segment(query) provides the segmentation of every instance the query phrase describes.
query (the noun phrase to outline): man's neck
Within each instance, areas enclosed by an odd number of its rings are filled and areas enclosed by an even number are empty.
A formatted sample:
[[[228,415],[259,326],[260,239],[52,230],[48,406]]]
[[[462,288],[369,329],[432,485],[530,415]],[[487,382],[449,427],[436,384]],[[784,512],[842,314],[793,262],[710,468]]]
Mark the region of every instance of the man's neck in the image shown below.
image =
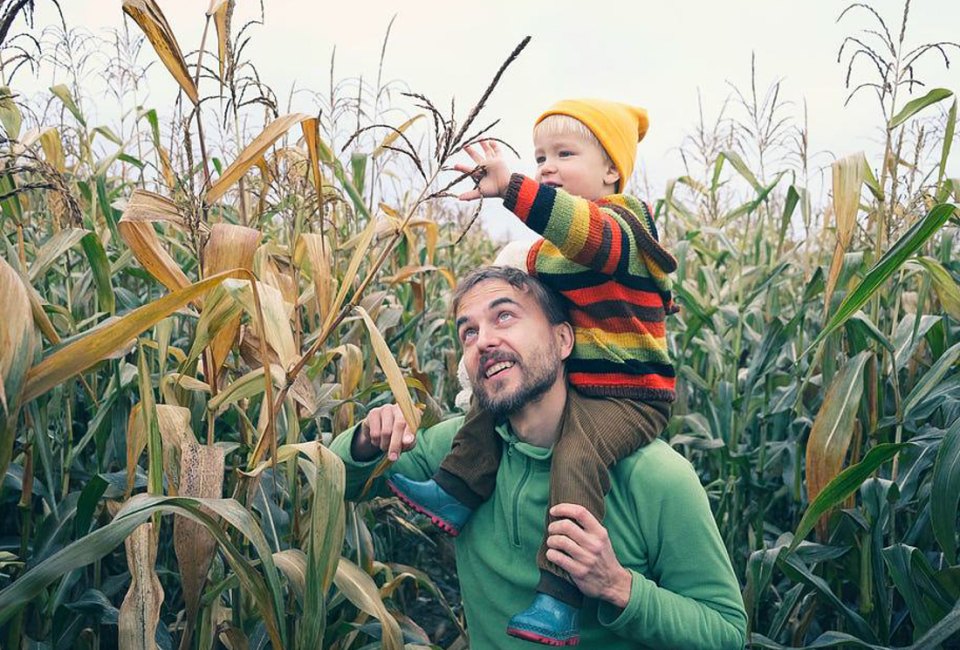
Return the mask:
[[[538,447],[549,448],[556,442],[560,433],[560,426],[566,402],[568,389],[565,377],[561,376],[553,386],[537,400],[529,403],[508,418],[514,433],[522,441]]]

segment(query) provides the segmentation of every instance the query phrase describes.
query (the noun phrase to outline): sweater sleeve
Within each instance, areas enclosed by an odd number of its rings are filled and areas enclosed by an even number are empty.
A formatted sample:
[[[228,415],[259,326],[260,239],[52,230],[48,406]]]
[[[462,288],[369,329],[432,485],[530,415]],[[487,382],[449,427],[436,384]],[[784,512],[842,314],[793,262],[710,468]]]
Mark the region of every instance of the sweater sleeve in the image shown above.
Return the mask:
[[[637,264],[646,265],[648,275],[663,276],[676,270],[676,260],[657,241],[648,215],[640,202],[632,197],[621,202],[607,201],[593,202],[541,183],[520,174],[513,174],[503,199],[504,205],[529,227],[557,247],[564,257],[592,270],[611,276],[637,275]]]
[[[346,472],[345,499],[353,501],[362,497],[383,496],[388,494],[385,484],[385,475],[391,473],[400,473],[414,480],[426,480],[432,476],[449,450],[454,436],[461,426],[463,418],[458,417],[446,420],[427,429],[418,431],[415,446],[410,450],[402,454],[386,473],[377,478],[366,495],[362,495],[365,484],[383,458],[382,454],[372,460],[363,462],[354,460],[351,454],[351,443],[359,425],[345,431],[335,438],[329,448],[343,460]]]
[[[630,598],[626,607],[621,610],[608,603],[601,603],[598,612],[599,622],[620,636],[637,640],[649,647],[715,650],[741,648],[745,645],[746,616],[738,583],[709,507],[706,495],[691,467],[681,456],[678,462],[667,462],[660,471],[649,472],[647,478],[635,477],[643,486],[644,513],[640,515],[644,535],[650,551],[649,578],[634,570],[629,569],[633,579]]]

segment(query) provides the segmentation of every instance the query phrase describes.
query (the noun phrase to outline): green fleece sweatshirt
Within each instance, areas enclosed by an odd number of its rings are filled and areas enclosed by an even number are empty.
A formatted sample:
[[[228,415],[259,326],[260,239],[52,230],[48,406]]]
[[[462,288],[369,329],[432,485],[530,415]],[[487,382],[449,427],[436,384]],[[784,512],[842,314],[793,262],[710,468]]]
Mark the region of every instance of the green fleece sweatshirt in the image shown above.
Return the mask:
[[[581,647],[587,649],[668,648],[718,650],[744,647],[746,617],[737,581],[711,513],[706,495],[690,463],[663,441],[657,440],[619,462],[611,471],[612,488],[606,499],[605,524],[617,557],[633,578],[629,604],[622,610],[606,602],[587,598],[581,616]],[[548,493],[551,451],[519,441],[506,424],[497,428],[505,443],[494,496],[476,510],[456,541],[456,562],[472,649],[533,650],[537,645],[508,636],[505,631],[508,619],[530,605],[539,577],[535,555],[543,537]],[[390,470],[417,481],[430,478],[448,452],[464,418],[457,416],[418,433],[416,448],[404,453]],[[346,463],[346,499],[357,497],[377,461],[355,462],[350,455],[351,432],[344,432],[330,446]],[[381,478],[370,493],[388,494]]]

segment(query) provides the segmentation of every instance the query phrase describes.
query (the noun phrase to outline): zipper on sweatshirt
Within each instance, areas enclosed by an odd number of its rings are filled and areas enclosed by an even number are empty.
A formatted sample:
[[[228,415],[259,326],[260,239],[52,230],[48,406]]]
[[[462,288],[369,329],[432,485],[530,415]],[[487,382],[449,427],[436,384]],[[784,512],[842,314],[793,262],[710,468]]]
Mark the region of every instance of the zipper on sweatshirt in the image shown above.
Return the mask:
[[[520,501],[522,492],[529,479],[532,469],[532,460],[525,455],[517,453],[522,459],[524,467],[523,472],[520,479],[517,483],[512,496],[512,542],[515,547],[521,547],[520,524]],[[507,451],[509,456],[513,456],[515,451],[513,442],[509,444]]]

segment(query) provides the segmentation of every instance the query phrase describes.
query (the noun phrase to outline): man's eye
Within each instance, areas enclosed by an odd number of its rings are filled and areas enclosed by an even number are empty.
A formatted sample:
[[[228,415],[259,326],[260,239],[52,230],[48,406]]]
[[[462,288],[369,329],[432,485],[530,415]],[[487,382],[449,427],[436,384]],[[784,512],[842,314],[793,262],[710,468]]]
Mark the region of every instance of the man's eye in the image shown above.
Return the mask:
[[[476,337],[476,333],[477,333],[475,328],[468,328],[461,331],[460,337],[462,342],[467,342],[472,339]]]
[[[501,312],[498,316],[498,322],[504,322],[512,318],[514,316],[509,312]]]

